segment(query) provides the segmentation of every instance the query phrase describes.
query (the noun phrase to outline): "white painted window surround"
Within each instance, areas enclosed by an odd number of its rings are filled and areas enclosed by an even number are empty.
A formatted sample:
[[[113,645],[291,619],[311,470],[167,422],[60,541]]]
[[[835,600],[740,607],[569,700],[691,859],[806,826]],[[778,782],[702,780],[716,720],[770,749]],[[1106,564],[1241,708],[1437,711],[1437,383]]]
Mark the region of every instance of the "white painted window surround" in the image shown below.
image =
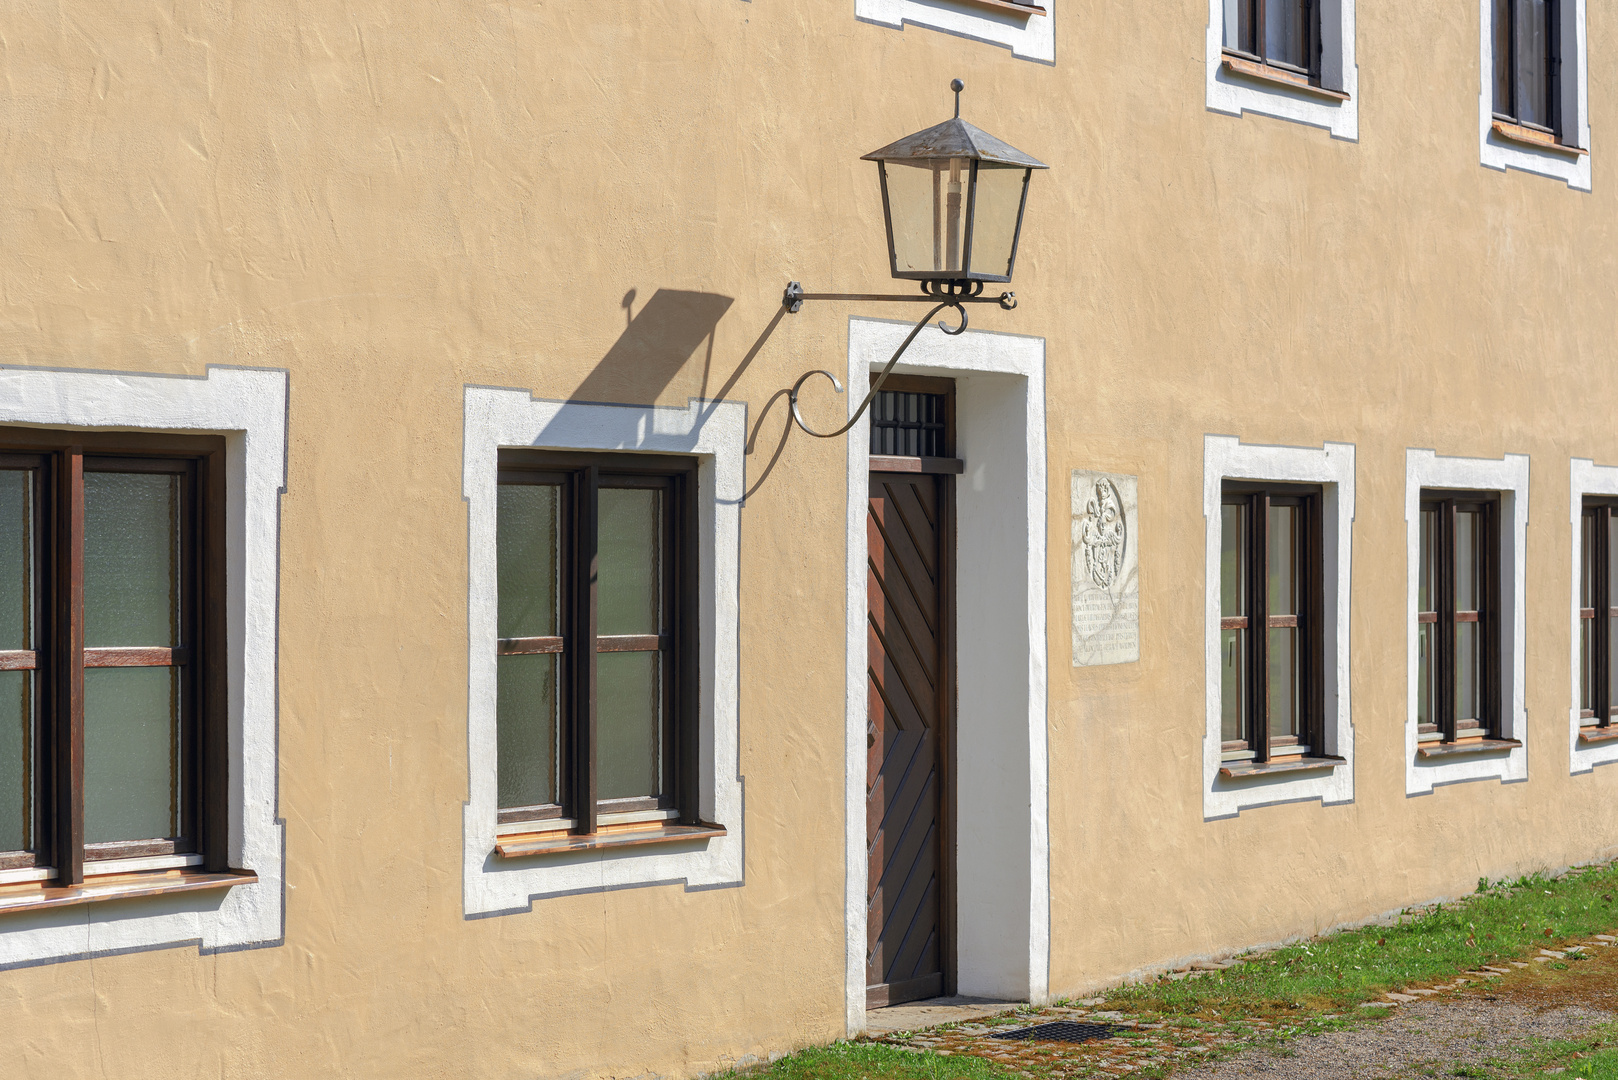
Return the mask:
[[[1498,492],[1501,500],[1500,528],[1501,666],[1501,737],[1526,741],[1526,715],[1524,694],[1526,529],[1528,513],[1529,457],[1511,453],[1498,460],[1443,457],[1428,449],[1407,449],[1405,507],[1407,530],[1407,676],[1406,795],[1428,794],[1438,785],[1475,779],[1525,780],[1527,776],[1526,745],[1504,754],[1494,753],[1473,757],[1426,759],[1417,757],[1418,657],[1417,611],[1420,564],[1420,498],[1424,489]]]
[[[277,818],[277,696],[279,501],[286,481],[287,377],[282,371],[211,367],[204,378],[35,368],[0,368],[0,423],[59,429],[130,430],[220,434],[226,439],[227,507],[228,730],[232,766],[229,787],[229,858],[232,866],[255,871],[259,881],[220,893],[187,893],[6,915],[0,922],[0,967],[196,943],[204,953],[278,944],[284,938],[283,825]]]
[[[688,888],[740,885],[743,879],[743,803],[738,761],[739,528],[743,481],[746,405],[736,402],[691,400],[685,409],[537,400],[526,390],[467,386],[464,401],[463,493],[468,507],[469,656],[468,715],[469,797],[463,809],[463,903],[467,917],[526,912],[537,897],[684,881]],[[700,657],[700,815],[728,828],[726,837],[510,860],[493,855],[497,835],[496,694],[496,514],[498,450],[504,447],[684,454],[698,458]]]
[[[1590,192],[1592,176],[1591,154],[1573,156],[1501,139],[1493,131],[1493,0],[1480,0],[1480,57],[1481,83],[1479,101],[1480,162],[1483,166],[1503,170],[1512,168],[1564,180],[1570,188]],[[1586,0],[1565,0],[1561,5],[1561,77],[1563,138],[1586,150],[1591,148],[1587,65]]]
[[[971,3],[966,0],[854,0],[857,19],[901,29],[906,23],[1008,47],[1016,57],[1054,64],[1054,11],[1056,0],[1038,0],[1047,14],[1023,15],[1017,12]]]
[[[1346,102],[1329,99],[1306,91],[1233,75],[1222,67],[1226,0],[1208,0],[1209,18],[1206,41],[1206,108],[1215,111],[1236,114],[1251,112],[1325,128],[1336,138],[1357,141],[1359,92],[1355,54],[1355,0],[1316,0],[1321,6],[1321,84],[1348,94]]]
[[[1355,512],[1355,445],[1327,442],[1320,449],[1246,444],[1231,436],[1206,435],[1204,444],[1206,725],[1205,729],[1203,795],[1205,820],[1233,817],[1243,810],[1284,802],[1320,799],[1324,806],[1354,801],[1354,735],[1351,721],[1349,668],[1352,528]],[[1221,776],[1222,710],[1220,604],[1222,490],[1226,479],[1322,485],[1323,627],[1325,664],[1323,753],[1346,760],[1328,774],[1279,775],[1228,779]]]
[[[958,993],[1043,1003],[1049,992],[1050,913],[1047,724],[1045,342],[1042,338],[974,331],[951,338],[932,325],[917,336],[896,371],[955,379],[957,450],[967,469],[956,481],[957,607],[960,640],[974,642],[957,657],[957,833],[956,928]],[[849,1033],[865,1029],[868,860],[866,834],[868,421],[863,419],[846,435],[848,491],[847,517],[845,798],[846,848],[846,1008]],[[854,317],[849,320],[848,386],[867,387],[869,373],[885,364],[911,328],[909,323]],[[849,394],[847,408],[851,412],[864,396]]]
[[[1569,651],[1570,665],[1569,732],[1570,774],[1589,772],[1596,766],[1618,761],[1618,743],[1581,746],[1579,739],[1580,729],[1581,666],[1580,645],[1580,594],[1582,567],[1582,517],[1583,501],[1586,496],[1618,496],[1618,467],[1596,465],[1591,459],[1575,459],[1570,462],[1571,548],[1570,628]]]

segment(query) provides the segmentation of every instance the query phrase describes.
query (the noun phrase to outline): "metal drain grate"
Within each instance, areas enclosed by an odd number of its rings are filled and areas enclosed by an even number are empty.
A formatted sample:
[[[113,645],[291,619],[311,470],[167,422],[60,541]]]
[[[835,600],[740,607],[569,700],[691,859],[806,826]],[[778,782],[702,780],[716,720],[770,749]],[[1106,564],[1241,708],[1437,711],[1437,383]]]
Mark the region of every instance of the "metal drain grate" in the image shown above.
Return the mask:
[[[1035,1026],[994,1034],[991,1038],[1055,1042],[1080,1043],[1113,1037],[1119,1029],[1116,1025],[1067,1022],[1051,1022]]]

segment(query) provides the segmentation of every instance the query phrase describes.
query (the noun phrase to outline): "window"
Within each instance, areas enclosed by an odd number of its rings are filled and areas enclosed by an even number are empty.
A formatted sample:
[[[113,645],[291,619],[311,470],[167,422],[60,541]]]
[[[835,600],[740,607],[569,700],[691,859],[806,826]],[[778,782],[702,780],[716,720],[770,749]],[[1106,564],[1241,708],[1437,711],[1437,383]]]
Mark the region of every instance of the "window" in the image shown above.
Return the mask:
[[[1250,761],[1256,764],[1322,756],[1322,616],[1321,489],[1313,486],[1226,482],[1220,508],[1221,757],[1226,761]]]
[[[1319,0],[1224,0],[1223,46],[1226,51],[1271,66],[1301,74],[1318,84],[1320,76],[1321,42]]]
[[[1492,21],[1493,73],[1493,112],[1497,119],[1554,134],[1560,132],[1560,0],[1492,0],[1494,13]]]
[[[214,438],[79,434],[72,437],[8,428],[0,432],[0,847],[0,870],[42,870],[35,878],[75,886],[90,872],[131,869],[130,857],[145,858],[144,868],[226,868],[228,759],[224,731],[222,501],[213,486],[223,483],[223,441]]]
[[[580,455],[501,451],[496,514],[497,631],[498,635],[496,722],[499,822],[591,836],[601,825],[672,820],[697,825],[694,730],[696,633],[694,627],[694,464],[690,459],[641,455]]]
[[[1500,737],[1499,499],[1494,493],[1423,492],[1421,497],[1417,594],[1417,744],[1467,745]]]
[[[1618,652],[1618,597],[1614,593],[1614,584],[1618,577],[1618,516],[1618,499],[1584,499],[1581,518],[1579,628],[1579,724],[1592,736],[1604,736],[1613,728],[1612,719],[1618,712],[1618,697],[1613,684],[1614,655]]]

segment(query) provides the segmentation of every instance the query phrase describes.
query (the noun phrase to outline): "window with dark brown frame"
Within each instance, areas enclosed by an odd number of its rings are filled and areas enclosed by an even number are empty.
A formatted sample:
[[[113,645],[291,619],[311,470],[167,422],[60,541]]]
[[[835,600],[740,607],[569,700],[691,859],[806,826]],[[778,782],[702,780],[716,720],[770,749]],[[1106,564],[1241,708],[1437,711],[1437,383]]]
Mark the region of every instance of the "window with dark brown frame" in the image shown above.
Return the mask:
[[[698,825],[696,704],[698,688],[696,608],[695,463],[692,459],[633,454],[585,455],[512,450],[500,452],[497,515],[498,649],[496,706],[499,820],[587,835],[626,816]]]
[[[1560,70],[1561,0],[1493,0],[1493,113],[1496,119],[1556,135],[1561,131]]]
[[[1319,0],[1225,0],[1224,35],[1223,45],[1226,53],[1306,77],[1310,83],[1318,85],[1320,80],[1322,43]]]
[[[1250,761],[1257,765],[1323,757],[1323,586],[1321,488],[1309,486],[1226,481],[1223,488],[1221,512],[1221,633],[1222,757],[1227,762]]]
[[[1618,726],[1611,721],[1618,712],[1618,691],[1613,681],[1615,655],[1618,651],[1618,595],[1614,592],[1618,577],[1618,500],[1586,497],[1583,502],[1581,522],[1580,615],[1580,724],[1587,737],[1618,737]]]
[[[1419,747],[1468,746],[1501,738],[1500,600],[1500,503],[1497,493],[1423,491],[1421,496],[1417,604],[1417,718]]]
[[[0,869],[50,868],[53,885],[75,886],[100,863],[132,857],[187,855],[206,872],[227,870],[229,761],[225,725],[223,441],[219,438],[0,430]]]

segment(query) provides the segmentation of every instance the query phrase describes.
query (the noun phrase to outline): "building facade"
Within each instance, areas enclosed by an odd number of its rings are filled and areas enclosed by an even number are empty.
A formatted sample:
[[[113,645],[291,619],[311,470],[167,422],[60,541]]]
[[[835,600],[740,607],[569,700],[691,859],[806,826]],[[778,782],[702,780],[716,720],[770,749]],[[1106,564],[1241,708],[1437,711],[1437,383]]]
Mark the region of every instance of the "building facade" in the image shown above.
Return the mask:
[[[1618,26],[1597,6],[1180,0],[1084,8],[1059,0],[656,0],[643,6],[275,3],[79,9],[22,0],[0,14],[7,193],[0,214],[0,883],[0,996],[15,1036],[0,1056],[5,1075],[687,1077],[860,1032],[871,1007],[948,992],[1041,1002],[1618,851],[1617,595],[1618,432],[1603,404],[1618,397],[1618,207],[1595,178],[1615,101],[1604,70]],[[793,421],[789,391],[809,371],[795,403],[822,434],[847,421],[926,307],[855,296],[916,292],[891,276],[882,190],[866,152],[949,118],[958,76],[962,118],[1036,157],[1007,307],[988,303],[918,335],[848,432],[819,439]],[[845,297],[782,304],[786,283]]]

